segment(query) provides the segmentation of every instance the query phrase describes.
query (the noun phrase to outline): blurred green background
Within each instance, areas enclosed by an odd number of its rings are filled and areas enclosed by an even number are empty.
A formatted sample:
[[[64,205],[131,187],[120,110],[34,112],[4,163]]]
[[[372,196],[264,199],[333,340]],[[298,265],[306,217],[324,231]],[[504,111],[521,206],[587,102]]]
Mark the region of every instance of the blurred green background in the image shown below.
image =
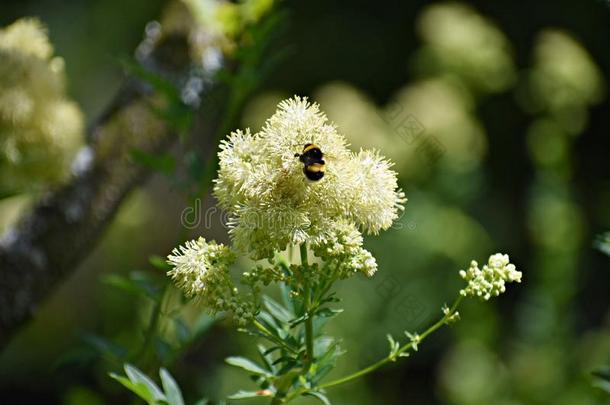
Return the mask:
[[[610,363],[610,258],[594,248],[595,236],[610,228],[610,99],[610,2],[605,0],[516,2],[503,0],[454,3],[387,1],[328,2],[316,0],[281,3],[287,14],[286,27],[268,53],[290,50],[245,105],[240,125],[257,131],[281,99],[297,94],[309,96],[318,103],[355,147],[376,147],[393,160],[409,200],[404,215],[392,229],[365,242],[379,261],[380,270],[372,280],[356,277],[339,286],[346,310],[330,329],[343,338],[348,354],[342,357],[335,375],[366,365],[387,352],[386,333],[400,334],[403,329],[420,330],[439,316],[441,305],[454,297],[461,284],[456,271],[497,251],[508,253],[525,280],[491,303],[466,302],[460,322],[425,342],[418,353],[361,381],[330,392],[335,404],[547,404],[608,404],[609,396],[593,386],[590,372]],[[163,176],[156,176],[129,198],[96,249],[0,356],[0,403],[42,403],[89,404],[133,401],[106,373],[120,364],[91,350],[92,333],[132,349],[138,346],[152,306],[148,300],[131,297],[101,281],[105,275],[137,271],[160,275],[148,262],[149,255],[165,256],[185,232],[179,221],[188,200]],[[123,79],[119,58],[132,54],[148,21],[159,18],[164,1],[68,0],[1,0],[0,27],[24,16],[37,16],[47,24],[57,54],[65,58],[69,92],[83,108],[90,122],[104,109]],[[246,377],[222,364],[225,356],[246,351],[248,339],[219,322],[167,364],[191,401],[204,395],[219,399],[249,384]],[[30,202],[25,197],[0,201],[0,222],[5,228]],[[228,237],[217,216],[188,233],[226,241]],[[203,209],[214,203],[209,196],[203,199]]]

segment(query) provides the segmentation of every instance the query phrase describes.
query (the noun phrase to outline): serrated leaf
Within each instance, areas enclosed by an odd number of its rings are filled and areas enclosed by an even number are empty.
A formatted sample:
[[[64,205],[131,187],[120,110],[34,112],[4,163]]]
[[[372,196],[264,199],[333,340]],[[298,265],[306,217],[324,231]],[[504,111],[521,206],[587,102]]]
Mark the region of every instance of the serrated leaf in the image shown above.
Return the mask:
[[[232,357],[228,357],[225,362],[230,365],[241,368],[251,373],[267,377],[271,376],[270,372],[264,369],[253,361],[243,357],[236,356]]]
[[[135,384],[141,384],[146,388],[149,393],[151,398],[155,401],[166,401],[166,397],[159,387],[155,384],[156,383],[140,370],[136,367],[130,364],[125,364],[124,368],[127,375],[131,382]]]
[[[161,378],[163,389],[167,398],[168,405],[184,405],[183,397],[180,389],[178,385],[174,379],[171,375],[165,368],[161,368],[159,373]]]

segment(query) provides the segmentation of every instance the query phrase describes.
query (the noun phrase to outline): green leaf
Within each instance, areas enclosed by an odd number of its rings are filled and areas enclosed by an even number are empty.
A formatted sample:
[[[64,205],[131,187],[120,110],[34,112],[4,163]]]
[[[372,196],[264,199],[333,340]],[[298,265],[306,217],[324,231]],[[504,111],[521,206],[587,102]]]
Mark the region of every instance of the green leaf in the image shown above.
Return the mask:
[[[331,405],[331,403],[329,399],[323,394],[319,392],[314,391],[310,391],[310,392],[304,394],[304,395],[309,396],[311,396],[317,399],[321,402],[326,405]]]
[[[267,296],[263,296],[263,302],[270,314],[278,320],[284,323],[288,323],[294,318],[293,314],[274,300]]]
[[[270,390],[250,391],[241,390],[236,393],[229,396],[228,399],[234,399],[234,400],[254,398],[261,397],[269,397],[273,395],[274,394]]]
[[[289,347],[294,350],[298,350],[298,344],[295,338],[289,333],[285,330],[277,323],[275,318],[265,311],[261,311],[257,316],[257,320],[265,326],[268,331],[281,340]]]
[[[277,392],[287,392],[294,384],[296,382],[303,371],[301,368],[297,369],[293,367],[287,369],[279,375],[282,375],[273,383],[276,388]]]
[[[183,397],[179,387],[176,382],[171,375],[165,368],[161,368],[159,373],[161,378],[163,388],[169,405],[184,405]]]
[[[316,341],[317,344],[315,348],[316,356],[316,361],[315,365],[320,368],[324,367],[328,365],[334,367],[337,358],[346,352],[339,347],[339,342],[335,339],[329,338],[325,343],[319,343]]]
[[[254,362],[246,358],[242,357],[235,356],[225,359],[226,363],[233,366],[241,368],[254,374],[269,377],[271,376],[271,373],[260,366]]]
[[[308,316],[306,315],[302,315],[304,316],[301,316],[292,320],[290,324],[290,328],[294,328],[308,319]]]
[[[297,362],[294,360],[286,359],[282,359],[284,360],[284,364],[281,369],[277,371],[277,375],[286,375],[289,371],[293,369],[297,366]]]
[[[144,384],[138,383],[134,383],[127,378],[113,373],[109,373],[109,376],[120,383],[126,388],[148,403],[148,404],[155,405],[155,400],[151,395],[148,389]]]
[[[152,379],[151,379],[135,366],[129,364],[125,364],[124,368],[127,375],[131,382],[138,385],[143,385],[147,390],[154,402],[163,401],[167,401],[165,395],[155,383]]]

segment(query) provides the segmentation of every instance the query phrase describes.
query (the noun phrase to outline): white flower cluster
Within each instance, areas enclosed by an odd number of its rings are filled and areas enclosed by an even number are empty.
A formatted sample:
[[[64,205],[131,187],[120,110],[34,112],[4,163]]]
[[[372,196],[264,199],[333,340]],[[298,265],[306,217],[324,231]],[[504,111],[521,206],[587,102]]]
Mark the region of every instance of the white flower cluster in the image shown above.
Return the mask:
[[[71,161],[83,140],[84,119],[77,105],[66,97],[64,63],[60,57],[53,57],[53,48],[49,41],[44,27],[37,19],[21,19],[9,26],[0,30],[0,189],[18,191],[49,183],[55,183],[64,179],[68,176]]]
[[[187,241],[184,245],[174,249],[168,257],[168,263],[174,267],[167,273],[174,281],[177,287],[183,290],[186,295],[200,300],[207,309],[213,314],[222,311],[231,311],[239,324],[244,324],[253,316],[254,310],[251,304],[242,300],[239,296],[229,273],[229,267],[235,260],[235,256],[229,247],[219,244],[214,241],[208,242],[201,236],[198,240]]]
[[[403,192],[398,188],[396,173],[391,170],[391,163],[374,151],[350,152],[345,140],[327,120],[317,106],[299,96],[279,103],[277,112],[268,120],[260,133],[252,134],[248,130],[234,132],[220,145],[218,174],[213,191],[221,207],[230,214],[230,234],[236,248],[256,260],[267,258],[273,266],[267,267],[260,265],[242,275],[242,283],[251,289],[250,296],[240,296],[229,275],[228,268],[235,259],[230,248],[200,238],[174,250],[167,260],[174,268],[167,273],[187,295],[199,298],[211,312],[231,311],[242,325],[254,316],[260,287],[274,281],[315,284],[323,277],[335,280],[346,278],[356,273],[372,276],[377,270],[376,260],[363,246],[363,232],[374,234],[390,227],[401,211],[406,200]],[[300,265],[292,264],[286,269],[273,260],[274,256],[288,247],[305,244],[322,260],[321,264]],[[316,181],[308,180],[304,172],[304,164],[298,157],[307,144],[315,144],[323,153],[324,176]]]
[[[376,267],[373,257],[362,248],[362,232],[375,234],[390,227],[401,211],[406,200],[403,192],[398,188],[396,173],[390,169],[392,164],[375,151],[350,152],[344,138],[319,110],[318,105],[296,96],[280,103],[277,112],[269,119],[260,133],[252,134],[247,130],[234,132],[221,144],[219,173],[215,182],[214,193],[223,209],[231,213],[230,232],[236,248],[249,253],[253,259],[268,258],[292,245],[307,244],[324,258],[338,254],[350,253],[352,257],[358,256],[357,263],[365,273],[372,274]],[[309,181],[303,173],[303,165],[295,155],[301,153],[306,144],[317,144],[324,155],[325,173],[323,178],[314,182]]]
[[[516,270],[515,266],[510,263],[508,255],[498,253],[489,257],[488,264],[479,269],[477,262],[473,260],[468,270],[460,270],[459,275],[468,282],[468,286],[460,291],[461,296],[474,296],[479,297],[484,300],[488,300],[492,297],[497,296],[506,291],[505,283],[514,282],[521,282],[522,273]]]
[[[352,223],[346,222],[342,223],[338,222],[334,231],[324,242],[314,248],[314,253],[316,256],[326,258],[326,265],[340,278],[346,278],[357,272],[361,272],[370,277],[374,275],[377,270],[377,264],[376,260],[371,253],[362,247],[363,241],[362,235]]]

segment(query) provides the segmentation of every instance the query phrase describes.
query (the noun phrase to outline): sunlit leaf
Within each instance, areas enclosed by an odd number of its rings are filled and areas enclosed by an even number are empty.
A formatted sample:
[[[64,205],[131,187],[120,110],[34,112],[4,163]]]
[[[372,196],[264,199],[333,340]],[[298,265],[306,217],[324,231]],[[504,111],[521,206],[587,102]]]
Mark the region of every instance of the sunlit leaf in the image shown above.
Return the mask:
[[[161,378],[163,388],[169,405],[184,405],[184,402],[181,391],[178,385],[169,372],[165,369],[161,368],[159,373]]]
[[[155,401],[148,389],[144,384],[140,383],[135,383],[123,376],[118,375],[114,373],[110,373],[109,376],[114,379],[120,383],[126,388],[148,403],[154,405]]]
[[[166,401],[166,397],[159,387],[155,384],[156,383],[135,366],[129,364],[125,364],[124,368],[127,376],[131,382],[138,385],[142,385],[146,388],[149,393],[151,398],[155,401]]]

